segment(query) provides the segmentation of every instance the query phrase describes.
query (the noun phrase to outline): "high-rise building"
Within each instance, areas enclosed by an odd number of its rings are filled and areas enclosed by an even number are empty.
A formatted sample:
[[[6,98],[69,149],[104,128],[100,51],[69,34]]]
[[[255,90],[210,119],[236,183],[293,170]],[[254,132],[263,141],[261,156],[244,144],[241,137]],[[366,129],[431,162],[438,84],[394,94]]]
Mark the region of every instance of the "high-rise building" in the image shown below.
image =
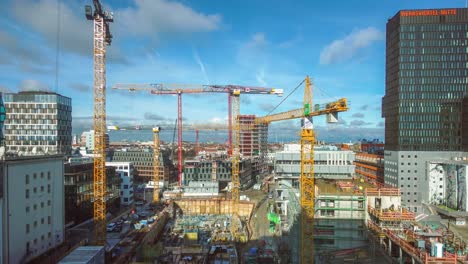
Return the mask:
[[[115,167],[116,173],[120,174],[121,182],[120,191],[121,189],[120,196],[121,199],[120,204],[124,206],[128,206],[132,204],[134,200],[134,188],[133,181],[134,167],[133,163],[129,162],[106,162],[106,167]]]
[[[467,149],[464,145],[463,131],[468,129],[463,121],[463,98],[468,95],[468,8],[453,9],[401,10],[387,22],[386,37],[386,82],[385,95],[382,101],[382,115],[385,119],[385,165],[384,174],[385,182],[395,187],[401,188],[403,204],[413,211],[421,210],[421,203],[429,201],[429,183],[425,175],[429,160],[438,159],[452,159],[466,154]]]
[[[262,124],[255,124],[256,115],[241,115],[240,118],[240,152],[243,157],[259,157],[259,161],[254,169],[262,174],[267,172],[266,157],[267,153],[268,135],[268,125]]]
[[[94,150],[94,144],[95,140],[94,139],[94,134],[95,136],[94,130],[90,130],[88,131],[84,131],[81,136],[82,139],[86,148],[91,151]],[[105,132],[104,137],[105,145],[105,149],[108,149],[109,147],[109,134]]]
[[[53,92],[33,91],[26,91],[28,92],[10,93],[4,94],[4,100],[6,111],[5,129],[6,151],[26,155],[36,153],[61,154],[66,155],[71,153],[72,131],[71,123],[72,119],[71,113],[72,109],[71,98],[66,97]]]
[[[6,157],[0,167],[0,210],[1,214],[0,229],[0,263],[26,263],[47,251],[64,243],[64,160],[62,155],[51,155],[26,157]]]

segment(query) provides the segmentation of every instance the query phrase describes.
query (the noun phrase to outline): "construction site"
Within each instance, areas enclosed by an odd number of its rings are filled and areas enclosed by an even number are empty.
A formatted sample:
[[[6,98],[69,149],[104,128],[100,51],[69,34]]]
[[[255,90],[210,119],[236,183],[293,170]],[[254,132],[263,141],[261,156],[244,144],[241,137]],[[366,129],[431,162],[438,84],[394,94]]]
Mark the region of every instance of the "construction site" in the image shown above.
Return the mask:
[[[298,85],[305,87],[300,108],[260,117],[240,114],[240,97],[251,94],[283,96],[283,89],[233,85],[217,85],[117,84],[114,89],[147,93],[153,96],[176,95],[178,99],[178,121],[177,183],[161,188],[159,183],[166,177],[160,165],[160,151],[159,126],[153,128],[153,178],[154,185],[152,201],[137,207],[124,219],[120,219],[123,227],[118,233],[109,233],[109,223],[106,217],[105,166],[106,157],[104,136],[106,127],[105,92],[106,85],[105,64],[106,47],[111,43],[110,24],[114,19],[103,10],[99,1],[94,1],[94,12],[91,6],[86,7],[86,17],[94,23],[95,93],[94,123],[95,143],[94,172],[94,235],[89,244],[105,248],[107,263],[330,263],[458,263],[466,260],[468,251],[464,240],[442,226],[436,226],[417,221],[416,215],[402,207],[400,188],[381,188],[358,178],[338,180],[334,179],[314,179],[314,147],[316,140],[311,118],[324,115],[329,123],[338,122],[338,113],[349,109],[345,98],[321,105],[312,103],[312,82],[308,75]],[[183,158],[182,111],[182,94],[221,93],[227,95],[229,144],[226,153],[210,154],[198,152],[196,158],[189,160]],[[266,161],[269,123],[293,119],[301,120],[299,174],[295,184],[277,179],[274,172],[270,172]],[[74,255],[88,245],[73,250],[61,263],[69,263]]]

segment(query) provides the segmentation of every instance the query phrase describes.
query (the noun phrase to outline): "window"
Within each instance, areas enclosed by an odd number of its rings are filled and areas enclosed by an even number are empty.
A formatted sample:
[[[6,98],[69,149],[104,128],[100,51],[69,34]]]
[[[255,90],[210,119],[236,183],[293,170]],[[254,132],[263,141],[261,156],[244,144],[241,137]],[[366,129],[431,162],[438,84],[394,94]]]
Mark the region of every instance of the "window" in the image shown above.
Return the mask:
[[[44,173],[42,171],[40,174],[41,179],[45,178],[44,177]]]
[[[37,210],[37,205],[35,203],[33,206],[34,211],[35,210]]]
[[[50,193],[51,189],[51,187],[49,183],[48,185],[48,193]]]
[[[30,210],[30,207],[28,205],[26,208],[26,212],[27,214]]]
[[[124,198],[124,202],[128,202],[128,198]]]
[[[124,185],[124,189],[128,189],[129,186],[128,185]]]
[[[35,172],[33,175],[33,179],[36,180],[37,178],[37,174]]]
[[[51,238],[51,232],[48,232],[48,238]]]
[[[51,218],[52,217],[48,216],[48,224],[51,224]]]
[[[29,197],[29,189],[26,189],[26,199],[30,198]]]
[[[25,178],[26,184],[29,184],[29,175],[27,174],[26,173]]]
[[[30,225],[28,224],[26,224],[26,233],[28,234],[30,231]]]
[[[44,192],[44,186],[41,186],[41,192]]]
[[[50,171],[48,171],[47,174],[47,179],[50,180],[51,178]]]
[[[44,224],[44,218],[41,218],[41,224]]]
[[[45,240],[43,239],[45,238],[43,234],[41,237],[41,240]]]
[[[35,186],[33,189],[34,194],[38,193],[37,192],[37,188]]]
[[[51,204],[51,200],[47,200],[49,201],[47,203],[49,207]]]
[[[41,202],[41,208],[44,208],[44,202]]]
[[[34,221],[34,227],[37,227],[37,221]]]
[[[418,211],[416,206],[415,208],[414,206],[414,212],[416,213]],[[416,203],[416,200],[415,201]]]

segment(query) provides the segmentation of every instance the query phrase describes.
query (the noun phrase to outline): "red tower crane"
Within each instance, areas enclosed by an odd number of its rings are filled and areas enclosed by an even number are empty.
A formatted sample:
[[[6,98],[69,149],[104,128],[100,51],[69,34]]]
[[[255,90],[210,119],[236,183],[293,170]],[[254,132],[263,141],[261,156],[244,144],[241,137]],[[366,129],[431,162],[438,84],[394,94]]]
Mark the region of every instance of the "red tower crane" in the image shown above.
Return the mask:
[[[182,94],[214,93],[228,93],[229,115],[229,126],[232,127],[231,104],[232,104],[231,97],[234,92],[238,94],[272,94],[282,96],[283,94],[283,89],[281,89],[235,85],[201,85],[179,84],[116,84],[113,89],[127,90],[132,91],[140,91],[138,90],[149,91],[155,95],[178,95],[178,178],[179,186],[181,185],[182,177]],[[232,153],[232,135],[230,129],[229,144],[230,148],[229,152]]]

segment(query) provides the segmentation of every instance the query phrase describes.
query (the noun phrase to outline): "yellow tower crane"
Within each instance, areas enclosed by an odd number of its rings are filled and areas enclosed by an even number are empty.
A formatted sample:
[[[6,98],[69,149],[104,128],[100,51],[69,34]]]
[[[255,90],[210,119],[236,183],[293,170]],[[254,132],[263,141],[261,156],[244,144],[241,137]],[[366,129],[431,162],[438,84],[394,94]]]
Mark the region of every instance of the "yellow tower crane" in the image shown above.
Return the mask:
[[[232,208],[232,212],[233,218],[231,224],[231,230],[234,240],[238,240],[239,228],[240,228],[238,219],[239,213],[239,190],[240,186],[239,175],[240,147],[240,94],[267,94],[281,96],[283,95],[283,89],[233,85],[212,85],[168,84],[116,84],[113,89],[136,91],[149,91],[155,95],[178,95],[179,137],[179,157],[178,159],[179,183],[181,182],[182,164],[182,128],[181,124],[182,116],[182,107],[181,94],[187,94],[210,93],[229,93],[228,101],[231,102],[232,112],[232,134],[233,138],[232,170],[232,190],[231,194]]]
[[[152,129],[153,133],[153,180],[154,184],[153,193],[153,203],[159,203],[159,199],[160,189],[159,190],[160,182],[161,171],[160,168],[161,168],[160,163],[160,136],[159,138],[160,127],[155,127]]]
[[[94,35],[93,39],[94,47],[94,142],[94,168],[93,189],[94,211],[94,243],[97,245],[104,245],[106,240],[106,190],[107,192],[105,160],[106,161],[105,145],[106,113],[105,107],[106,103],[105,91],[106,89],[106,69],[105,64],[106,50],[106,46],[111,44],[112,36],[109,29],[109,23],[113,21],[113,14],[103,10],[99,0],[93,0],[94,8],[94,13],[90,5],[85,5],[85,14],[87,19],[94,21]]]
[[[255,124],[260,125],[260,124],[267,125],[272,122],[300,118],[302,119],[301,140],[300,138],[301,148],[301,160],[300,191],[301,217],[301,236],[300,251],[301,263],[305,264],[314,262],[313,231],[314,207],[315,195],[314,170],[314,150],[315,138],[313,129],[312,116],[327,115],[327,122],[332,123],[337,121],[337,113],[348,110],[346,97],[327,104],[321,108],[318,104],[312,110],[312,84],[308,75],[305,80],[303,107],[298,109],[257,118],[255,120]],[[252,129],[250,127],[245,129]]]

